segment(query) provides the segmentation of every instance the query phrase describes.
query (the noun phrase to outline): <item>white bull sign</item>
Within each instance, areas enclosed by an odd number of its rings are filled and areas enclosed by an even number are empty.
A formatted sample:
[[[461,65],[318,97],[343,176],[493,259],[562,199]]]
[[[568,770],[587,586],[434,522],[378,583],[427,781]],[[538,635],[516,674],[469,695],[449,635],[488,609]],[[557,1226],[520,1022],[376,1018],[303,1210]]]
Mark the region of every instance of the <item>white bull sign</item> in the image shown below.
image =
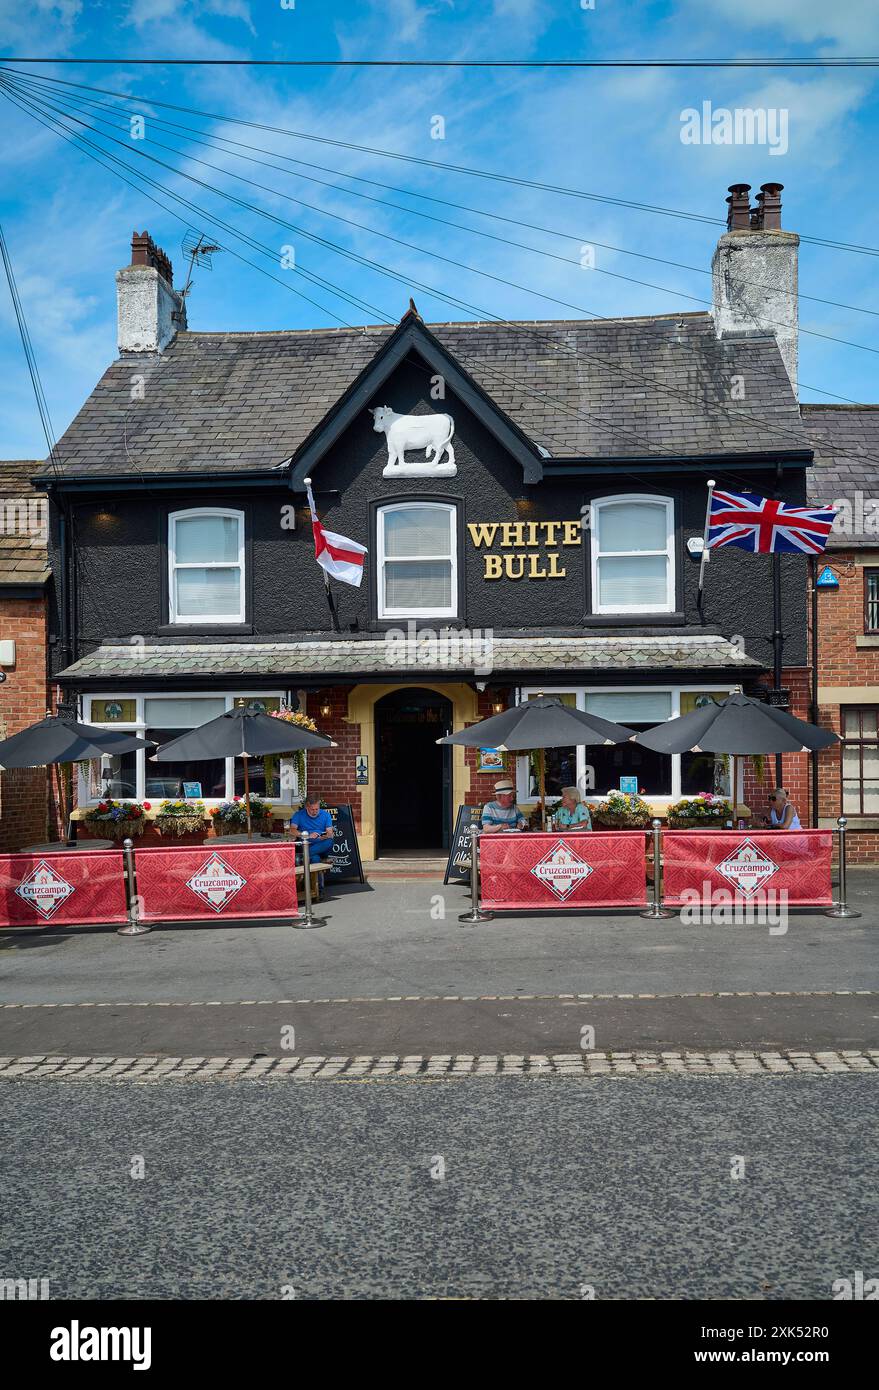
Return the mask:
[[[451,441],[454,433],[454,423],[450,415],[443,413],[420,415],[401,415],[385,405],[371,410],[374,430],[386,434],[388,461],[383,471],[383,477],[455,476],[457,471],[454,452]],[[406,450],[424,450],[425,461],[406,462]]]

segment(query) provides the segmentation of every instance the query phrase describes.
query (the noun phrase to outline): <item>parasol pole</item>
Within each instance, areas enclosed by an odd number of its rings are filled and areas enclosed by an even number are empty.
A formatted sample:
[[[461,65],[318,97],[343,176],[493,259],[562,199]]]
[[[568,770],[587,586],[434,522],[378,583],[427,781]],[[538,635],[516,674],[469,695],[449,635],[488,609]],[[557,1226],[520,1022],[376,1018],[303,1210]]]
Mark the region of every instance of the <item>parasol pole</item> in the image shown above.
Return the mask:
[[[546,831],[545,790],[545,749],[539,749],[539,788],[541,804],[541,826],[543,831]]]
[[[245,801],[246,805],[247,833],[248,841],[252,840],[251,812],[249,800],[249,781],[248,754],[243,752]]]

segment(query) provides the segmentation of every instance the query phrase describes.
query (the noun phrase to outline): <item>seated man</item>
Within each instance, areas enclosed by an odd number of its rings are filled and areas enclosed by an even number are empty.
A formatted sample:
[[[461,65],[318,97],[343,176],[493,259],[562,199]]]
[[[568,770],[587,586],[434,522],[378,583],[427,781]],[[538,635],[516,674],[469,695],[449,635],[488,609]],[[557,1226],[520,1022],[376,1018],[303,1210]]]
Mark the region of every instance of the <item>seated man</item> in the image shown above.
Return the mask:
[[[486,803],[482,811],[482,830],[487,833],[491,832],[513,830],[523,830],[527,828],[527,821],[515,803],[515,791],[512,781],[505,779],[495,784],[494,788],[496,799]]]
[[[332,826],[332,818],[328,810],[321,809],[319,793],[309,790],[306,794],[304,805],[291,818],[290,826],[294,838],[308,838],[311,864],[321,863],[330,851],[333,843]]]

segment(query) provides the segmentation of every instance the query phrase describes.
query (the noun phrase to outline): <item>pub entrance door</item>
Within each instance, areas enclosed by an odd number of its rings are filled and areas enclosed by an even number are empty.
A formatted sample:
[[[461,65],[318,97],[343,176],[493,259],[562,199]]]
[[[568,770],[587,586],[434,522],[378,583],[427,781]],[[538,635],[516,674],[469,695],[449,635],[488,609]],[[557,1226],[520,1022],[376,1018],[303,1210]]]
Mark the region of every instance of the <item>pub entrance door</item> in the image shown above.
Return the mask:
[[[451,805],[451,747],[439,747],[435,740],[452,731],[452,706],[449,700],[428,689],[408,687],[394,691],[377,701],[375,708],[377,768],[377,851],[379,855],[402,851],[422,851],[438,853],[449,848]]]

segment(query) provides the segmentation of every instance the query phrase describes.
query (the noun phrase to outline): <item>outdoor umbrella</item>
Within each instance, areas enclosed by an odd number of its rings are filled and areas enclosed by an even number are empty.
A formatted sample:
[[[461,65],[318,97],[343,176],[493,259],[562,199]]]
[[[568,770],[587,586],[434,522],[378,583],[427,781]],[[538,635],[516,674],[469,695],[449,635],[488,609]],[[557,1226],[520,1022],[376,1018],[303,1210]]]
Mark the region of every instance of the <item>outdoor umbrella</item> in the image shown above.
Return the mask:
[[[735,756],[769,753],[808,752],[825,748],[839,740],[835,733],[796,718],[779,709],[740,693],[735,693],[718,703],[714,702],[635,735],[634,741],[661,753],[674,754],[687,751],[724,753],[733,756],[733,801],[735,801]]]
[[[154,746],[152,742],[121,731],[105,729],[78,723],[70,718],[47,715],[44,719],[0,742],[0,767],[14,769],[95,759],[104,754],[119,754],[142,748]]]
[[[252,836],[249,796],[248,758],[310,749],[314,750],[337,746],[331,739],[249,707],[239,707],[228,711],[203,725],[159,747],[152,757],[152,761],[207,761],[221,757],[242,757],[244,762],[245,801],[248,839]]]
[[[121,731],[105,729],[76,722],[72,718],[48,714],[45,718],[0,742],[0,768],[17,769],[92,760],[107,754],[113,755],[153,746],[152,742]],[[69,815],[69,808],[65,808],[63,789],[59,784],[59,797],[62,815]]]
[[[438,739],[437,743],[494,748],[503,751],[543,750],[547,748],[589,745],[611,745],[629,740],[634,736],[631,729],[564,704],[559,698],[540,695],[457,733]],[[541,757],[540,768],[541,817],[545,823],[545,766]]]

